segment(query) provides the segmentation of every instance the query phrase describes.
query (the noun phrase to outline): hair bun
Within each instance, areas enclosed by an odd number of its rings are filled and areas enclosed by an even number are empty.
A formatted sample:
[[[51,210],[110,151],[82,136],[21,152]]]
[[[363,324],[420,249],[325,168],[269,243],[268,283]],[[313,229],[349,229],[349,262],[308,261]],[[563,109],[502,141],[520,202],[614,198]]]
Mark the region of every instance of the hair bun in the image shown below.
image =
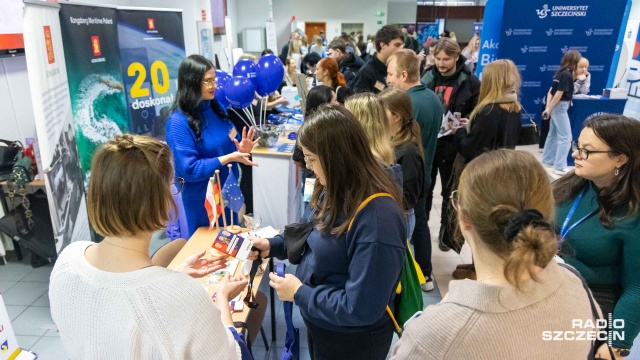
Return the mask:
[[[524,209],[526,210],[521,210],[510,216],[503,232],[505,239],[509,242],[513,241],[521,230],[528,226],[541,227],[551,230],[551,226],[545,221],[543,215],[538,210],[532,209]]]
[[[125,135],[120,135],[116,136],[115,141],[118,150],[122,151],[125,150],[129,150],[136,147],[135,146],[133,136],[132,136],[128,134],[123,134]]]

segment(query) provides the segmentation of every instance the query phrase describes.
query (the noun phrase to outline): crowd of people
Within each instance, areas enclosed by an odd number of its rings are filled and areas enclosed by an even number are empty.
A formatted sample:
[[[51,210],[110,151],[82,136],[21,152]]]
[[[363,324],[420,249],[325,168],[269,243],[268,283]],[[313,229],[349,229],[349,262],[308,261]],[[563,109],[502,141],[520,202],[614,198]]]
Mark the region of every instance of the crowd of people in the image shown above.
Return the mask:
[[[522,124],[519,71],[511,60],[499,59],[485,66],[481,82],[475,75],[479,38],[475,36],[464,51],[450,35],[420,46],[398,27],[386,25],[365,43],[361,34],[328,41],[322,32],[308,41],[296,31],[280,54],[286,69],[284,83],[292,87],[301,65],[313,71],[314,84],[307,96],[304,122],[298,133],[298,150],[293,159],[317,180],[309,203],[312,226],[296,273],[280,277],[270,273],[270,283],[281,300],[296,302],[306,326],[311,359],[406,359],[517,358],[543,359],[549,356],[580,359],[591,356],[613,359],[627,354],[640,330],[640,243],[637,238],[640,233],[640,122],[620,115],[605,114],[587,120],[577,142],[572,143],[567,112],[573,93],[589,93],[588,61],[572,49],[565,54],[549,90],[543,115],[550,123],[542,164],[531,154],[515,150]],[[71,358],[252,358],[244,340],[234,329],[226,305],[248,282],[243,278],[225,278],[214,304],[201,285],[192,279],[222,268],[223,258],[201,259],[204,254],[196,254],[179,267],[182,273],[155,266],[147,252],[152,232],[162,228],[174,210],[173,195],[181,191],[190,233],[210,223],[203,205],[209,178],[218,170],[222,181],[242,163],[244,172],[256,165],[249,154],[256,142],[255,129],[238,125],[216,101],[216,76],[212,62],[193,54],[180,65],[176,100],[166,126],[167,145],[145,136],[122,135],[104,145],[94,157],[87,204],[92,227],[105,238],[101,243],[78,242],[66,247],[52,271],[50,296],[52,315]],[[432,246],[429,223],[439,173],[442,199],[438,244],[440,251],[459,251],[465,241],[470,247],[474,263],[459,266],[443,300],[407,323],[400,341],[391,349],[394,325],[385,308],[392,307],[410,238],[416,261],[426,280],[420,287],[425,292],[433,291]],[[607,341],[544,341],[544,331],[574,331],[574,319],[591,320],[609,315],[623,321],[624,338]],[[287,244],[282,234],[271,238],[252,238],[255,249],[250,258],[287,258]],[[552,184],[543,166],[553,166],[561,178]],[[566,156],[571,148],[576,170],[566,171]],[[450,113],[458,120],[456,125],[443,120]]]

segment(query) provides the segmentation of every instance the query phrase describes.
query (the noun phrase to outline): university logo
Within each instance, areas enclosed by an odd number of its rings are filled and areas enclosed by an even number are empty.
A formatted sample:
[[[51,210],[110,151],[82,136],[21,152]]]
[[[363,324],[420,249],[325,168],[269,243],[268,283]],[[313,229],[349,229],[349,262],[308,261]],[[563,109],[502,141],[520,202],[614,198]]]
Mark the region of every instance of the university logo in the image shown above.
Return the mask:
[[[618,44],[616,44],[615,50],[616,52],[620,50],[620,45]]]
[[[155,22],[153,18],[149,18],[147,19],[148,25],[148,29],[151,30],[155,30]]]
[[[536,12],[540,19],[546,18],[551,9],[549,9],[548,4],[544,4],[542,8],[543,9],[537,9]]]
[[[593,30],[591,27],[589,30],[585,31],[586,35],[587,36],[591,36],[593,34]]]
[[[547,36],[552,36],[553,34],[553,28],[550,28],[550,29],[546,31]]]
[[[534,102],[536,105],[540,105],[541,104],[543,99],[541,98],[536,98],[535,97]]]
[[[8,340],[5,340],[0,346],[0,353],[3,354],[7,352],[9,348],[8,347]]]
[[[569,50],[568,46],[565,45],[565,46],[560,49],[563,54],[564,54]]]
[[[98,56],[102,56],[101,55],[100,41],[98,36],[92,36],[91,39],[93,54],[94,57]]]
[[[528,48],[525,44],[525,46],[521,48],[521,50],[523,54],[526,53],[527,53],[528,49]]]
[[[540,66],[540,70],[541,72],[545,72],[547,69],[547,68],[546,64],[542,64],[544,65]]]
[[[47,55],[47,60],[49,64],[53,64],[55,62],[55,58],[54,54],[52,37],[51,32],[50,26],[43,26],[45,39],[45,43]]]
[[[505,32],[507,36],[511,36],[513,33],[513,31],[510,27],[509,29],[505,31]]]

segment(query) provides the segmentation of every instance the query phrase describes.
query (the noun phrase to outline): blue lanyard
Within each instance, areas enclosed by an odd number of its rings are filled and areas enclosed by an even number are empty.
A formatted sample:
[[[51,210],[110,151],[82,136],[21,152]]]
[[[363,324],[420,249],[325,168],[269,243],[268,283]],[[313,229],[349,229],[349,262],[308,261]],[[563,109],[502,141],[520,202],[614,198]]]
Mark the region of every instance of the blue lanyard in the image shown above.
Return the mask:
[[[578,225],[594,214],[598,211],[597,209],[592,211],[574,223],[567,229],[567,225],[573,216],[583,196],[586,193],[587,189],[586,187],[579,195],[575,200],[564,221],[560,233],[561,239],[564,240],[569,232]]]

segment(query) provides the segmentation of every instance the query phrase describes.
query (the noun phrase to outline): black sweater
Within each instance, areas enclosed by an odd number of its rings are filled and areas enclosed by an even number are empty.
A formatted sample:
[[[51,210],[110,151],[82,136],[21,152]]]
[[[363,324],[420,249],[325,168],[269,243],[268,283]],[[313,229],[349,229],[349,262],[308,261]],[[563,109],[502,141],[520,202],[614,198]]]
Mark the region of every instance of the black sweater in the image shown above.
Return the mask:
[[[387,71],[387,66],[378,59],[376,55],[374,55],[364,64],[355,77],[355,79],[349,85],[355,93],[370,92],[377,94],[381,92],[387,85],[386,79]]]
[[[403,184],[404,210],[408,210],[414,208],[422,191],[425,171],[424,170],[424,161],[416,145],[412,143],[405,143],[395,147],[394,149],[396,161],[401,167],[403,175]]]
[[[515,149],[519,136],[522,125],[521,111],[515,112],[509,112],[497,104],[489,104],[482,109],[471,122],[471,127],[468,134],[464,128],[457,131],[455,135],[460,141],[459,148],[459,152],[465,159],[467,163],[484,152],[502,148]]]

